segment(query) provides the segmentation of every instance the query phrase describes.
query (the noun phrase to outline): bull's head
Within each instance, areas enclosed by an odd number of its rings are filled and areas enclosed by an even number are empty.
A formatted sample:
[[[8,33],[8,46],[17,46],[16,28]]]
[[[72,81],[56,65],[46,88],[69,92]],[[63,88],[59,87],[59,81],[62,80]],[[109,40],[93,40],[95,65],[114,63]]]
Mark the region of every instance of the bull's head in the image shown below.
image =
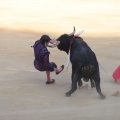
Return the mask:
[[[67,54],[69,52],[69,48],[71,40],[73,37],[75,33],[75,28],[74,26],[73,32],[69,34],[64,34],[60,36],[57,40],[58,41],[61,43],[57,45],[57,48],[62,51],[65,51]]]
[[[64,34],[59,37],[56,41],[55,44],[51,45],[53,46],[48,46],[51,47],[53,48],[57,46],[58,49],[62,51],[65,51],[67,54],[69,51],[70,43],[75,33],[75,26],[73,29],[73,32],[69,34]],[[78,33],[77,36],[78,36],[84,31],[82,31]]]
[[[69,34],[65,34],[61,35],[57,40],[56,38],[56,42],[52,45],[47,47],[55,48],[53,47],[57,47],[59,50],[64,51],[67,53],[68,53],[71,39],[73,38],[75,32],[75,28],[74,26],[73,32]]]

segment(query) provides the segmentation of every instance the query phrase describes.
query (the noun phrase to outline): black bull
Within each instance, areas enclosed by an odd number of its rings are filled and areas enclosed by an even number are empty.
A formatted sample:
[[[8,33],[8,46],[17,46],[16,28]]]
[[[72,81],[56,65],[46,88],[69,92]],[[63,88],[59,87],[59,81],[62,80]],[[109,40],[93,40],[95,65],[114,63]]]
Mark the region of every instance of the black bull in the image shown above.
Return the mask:
[[[101,98],[105,98],[106,97],[102,94],[100,86],[100,80],[99,65],[95,54],[87,44],[81,37],[74,37],[74,35],[62,34],[64,35],[62,35],[56,40],[61,42],[60,43],[58,46],[57,46],[59,50],[64,51],[68,54],[70,46],[71,44],[70,56],[70,60],[72,64],[72,73],[71,77],[72,81],[70,92],[69,90],[66,94],[66,96],[70,96],[77,88],[77,82],[80,83],[81,83],[81,79],[84,78],[90,79],[94,80],[94,81],[96,88],[97,91]]]

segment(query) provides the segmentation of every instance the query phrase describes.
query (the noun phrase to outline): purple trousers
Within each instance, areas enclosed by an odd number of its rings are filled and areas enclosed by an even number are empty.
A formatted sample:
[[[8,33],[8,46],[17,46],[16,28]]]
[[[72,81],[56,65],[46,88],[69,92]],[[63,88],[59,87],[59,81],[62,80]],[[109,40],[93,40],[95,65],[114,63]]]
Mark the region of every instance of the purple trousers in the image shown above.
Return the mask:
[[[34,61],[34,65],[37,70],[40,71],[51,71],[51,72],[55,70],[53,69],[58,67],[57,66],[54,62],[50,62],[46,64],[43,63],[38,61],[35,59]]]

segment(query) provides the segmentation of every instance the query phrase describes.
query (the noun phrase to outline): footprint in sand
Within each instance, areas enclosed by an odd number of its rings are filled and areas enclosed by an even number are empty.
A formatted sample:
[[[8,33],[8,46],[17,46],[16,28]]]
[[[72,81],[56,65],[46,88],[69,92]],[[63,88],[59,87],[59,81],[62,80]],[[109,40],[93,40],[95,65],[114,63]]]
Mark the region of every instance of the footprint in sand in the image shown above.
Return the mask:
[[[120,91],[116,91],[116,92],[112,94],[112,96],[119,97],[120,95]]]

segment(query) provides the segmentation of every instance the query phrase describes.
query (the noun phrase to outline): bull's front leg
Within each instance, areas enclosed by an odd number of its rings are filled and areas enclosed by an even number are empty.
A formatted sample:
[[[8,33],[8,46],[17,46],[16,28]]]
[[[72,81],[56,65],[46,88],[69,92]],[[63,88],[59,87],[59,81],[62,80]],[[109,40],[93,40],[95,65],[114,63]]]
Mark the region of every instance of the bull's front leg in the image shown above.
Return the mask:
[[[72,79],[71,90],[66,93],[67,98],[68,97],[72,95],[71,94],[77,89],[77,83],[78,75],[73,73],[72,74]]]

